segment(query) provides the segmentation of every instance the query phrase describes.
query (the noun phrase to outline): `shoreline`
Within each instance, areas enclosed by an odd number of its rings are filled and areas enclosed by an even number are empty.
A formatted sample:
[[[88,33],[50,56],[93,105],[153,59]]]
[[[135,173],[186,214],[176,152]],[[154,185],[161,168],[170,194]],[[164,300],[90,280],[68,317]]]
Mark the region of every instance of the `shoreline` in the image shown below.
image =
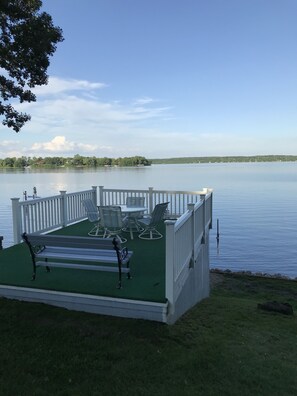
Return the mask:
[[[254,272],[247,270],[236,271],[232,271],[229,269],[225,269],[211,268],[209,273],[225,275],[224,274],[238,275],[242,275],[265,278],[276,279],[284,280],[297,281],[297,277],[290,277],[286,275],[284,275],[280,273],[271,274],[264,272]]]

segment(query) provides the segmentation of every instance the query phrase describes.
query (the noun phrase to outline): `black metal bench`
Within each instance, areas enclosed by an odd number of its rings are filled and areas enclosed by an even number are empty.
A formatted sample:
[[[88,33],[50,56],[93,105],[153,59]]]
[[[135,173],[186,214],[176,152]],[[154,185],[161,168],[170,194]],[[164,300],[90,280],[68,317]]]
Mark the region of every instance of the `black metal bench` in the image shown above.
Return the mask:
[[[36,269],[41,266],[45,267],[49,273],[51,267],[69,268],[74,269],[90,270],[114,272],[118,272],[119,278],[117,287],[121,289],[122,273],[127,273],[127,276],[130,280],[130,270],[129,263],[133,252],[128,250],[126,247],[122,248],[120,243],[117,238],[110,239],[106,238],[84,237],[76,236],[48,235],[40,235],[23,233],[22,238],[29,248],[33,265],[33,273],[32,280],[36,279]],[[104,263],[109,265],[98,265],[98,263]]]

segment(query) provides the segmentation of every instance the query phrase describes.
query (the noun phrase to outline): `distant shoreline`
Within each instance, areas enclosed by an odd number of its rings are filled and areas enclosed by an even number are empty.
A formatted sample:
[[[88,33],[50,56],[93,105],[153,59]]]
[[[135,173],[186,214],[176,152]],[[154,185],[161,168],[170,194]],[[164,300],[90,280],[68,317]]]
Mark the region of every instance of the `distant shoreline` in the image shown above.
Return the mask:
[[[76,168],[129,167],[147,167],[151,165],[164,164],[196,164],[219,163],[248,163],[271,162],[297,162],[297,155],[266,155],[244,156],[216,156],[194,157],[180,157],[147,159],[141,156],[118,158],[107,158],[85,157],[78,155],[74,157],[47,157],[43,158],[39,157],[29,158],[31,157],[11,158],[0,159],[0,169],[11,169],[16,168],[29,169],[33,169]]]
[[[197,157],[178,157],[158,159],[148,159],[153,164],[180,164],[203,163],[227,163],[234,162],[232,163],[245,162],[297,162],[297,155],[256,155],[254,156],[219,156]]]

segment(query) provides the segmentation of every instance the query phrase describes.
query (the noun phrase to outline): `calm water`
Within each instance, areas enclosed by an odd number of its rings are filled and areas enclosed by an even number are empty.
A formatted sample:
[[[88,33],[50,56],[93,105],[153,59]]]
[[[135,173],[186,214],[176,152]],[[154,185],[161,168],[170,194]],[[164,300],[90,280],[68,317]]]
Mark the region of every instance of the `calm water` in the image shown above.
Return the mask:
[[[88,189],[93,185],[101,185],[112,188],[146,188],[150,187],[174,190],[200,190],[204,187],[214,188],[214,222],[211,234],[211,267],[226,268],[233,270],[250,270],[254,272],[280,273],[292,277],[297,277],[297,213],[296,206],[297,180],[297,163],[239,163],[235,164],[156,165],[146,168],[108,168],[93,170],[49,170],[28,171],[0,170],[1,187],[0,194],[0,235],[4,235],[4,248],[12,245],[11,197],[22,197],[25,189],[31,196],[35,185],[39,196],[43,197],[58,194],[61,189],[70,192]],[[220,233],[220,242],[218,248],[216,241],[216,229],[217,219],[219,219]]]

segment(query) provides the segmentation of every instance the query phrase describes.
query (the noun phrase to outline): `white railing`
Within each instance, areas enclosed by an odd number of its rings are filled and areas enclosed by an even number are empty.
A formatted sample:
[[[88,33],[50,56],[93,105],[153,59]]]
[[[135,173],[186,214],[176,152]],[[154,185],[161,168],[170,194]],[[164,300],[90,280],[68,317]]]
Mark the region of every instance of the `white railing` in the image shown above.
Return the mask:
[[[66,193],[66,191],[60,191],[60,195],[53,196],[44,198],[40,198],[22,201],[18,198],[11,198],[12,202],[13,227],[14,241],[15,244],[20,243],[22,232],[33,233],[43,233],[75,223],[86,218],[85,210],[82,206],[81,202],[83,199],[90,198],[96,202],[96,187],[93,187],[92,190],[88,190],[74,193]]]
[[[23,201],[18,198],[12,198],[13,225],[14,239],[14,243],[20,243],[22,232],[35,233],[44,233],[79,221],[86,218],[85,211],[81,203],[82,199],[90,198],[98,205],[112,205],[125,204],[127,196],[138,196],[145,197],[145,204],[148,208],[148,213],[152,212],[155,205],[162,202],[169,202],[166,218],[178,218],[186,211],[189,204],[194,204],[201,201],[207,193],[208,189],[204,189],[201,191],[177,191],[155,190],[152,186],[146,190],[124,189],[107,189],[102,186],[97,187],[93,185],[92,189],[80,192],[70,193],[66,193],[66,191],[60,191],[60,195]],[[213,210],[210,205],[209,211]]]
[[[197,302],[208,295],[209,288],[208,235],[209,230],[212,224],[212,193],[210,192],[205,195],[201,201],[195,204],[189,204],[186,212],[177,221],[167,220],[166,222],[166,295],[169,305],[169,310],[168,315],[173,319],[179,316]]]
[[[188,204],[199,202],[207,193],[209,189],[205,188],[201,191],[178,191],[156,190],[152,187],[149,187],[148,190],[122,189],[107,189],[102,186],[99,186],[98,205],[124,205],[128,196],[145,197],[145,204],[148,208],[148,213],[152,212],[156,204],[164,202],[169,202],[167,216],[171,218],[176,218],[182,215],[187,209]]]

